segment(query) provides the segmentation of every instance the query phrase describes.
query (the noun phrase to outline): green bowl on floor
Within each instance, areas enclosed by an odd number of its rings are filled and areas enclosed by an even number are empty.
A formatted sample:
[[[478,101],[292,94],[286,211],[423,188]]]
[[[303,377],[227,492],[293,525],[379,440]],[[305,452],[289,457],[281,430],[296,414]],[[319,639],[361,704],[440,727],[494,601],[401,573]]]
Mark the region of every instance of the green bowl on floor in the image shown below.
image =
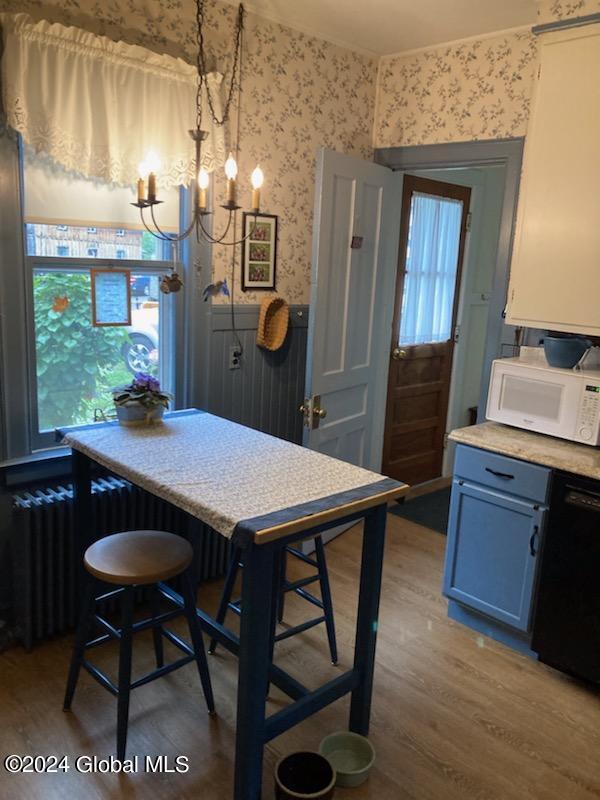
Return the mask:
[[[375,760],[375,750],[370,740],[356,733],[343,731],[330,734],[321,741],[319,748],[319,753],[327,758],[336,772],[336,785],[340,787],[356,787],[363,783],[367,778]]]

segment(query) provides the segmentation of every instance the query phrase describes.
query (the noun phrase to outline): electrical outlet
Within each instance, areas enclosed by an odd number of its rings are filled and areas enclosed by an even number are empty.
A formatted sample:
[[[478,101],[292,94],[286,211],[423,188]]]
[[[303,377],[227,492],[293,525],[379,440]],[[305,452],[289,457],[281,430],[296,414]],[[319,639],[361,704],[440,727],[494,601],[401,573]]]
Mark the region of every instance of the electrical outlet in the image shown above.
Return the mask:
[[[241,353],[238,345],[231,345],[229,351],[229,370],[239,369],[241,365]]]

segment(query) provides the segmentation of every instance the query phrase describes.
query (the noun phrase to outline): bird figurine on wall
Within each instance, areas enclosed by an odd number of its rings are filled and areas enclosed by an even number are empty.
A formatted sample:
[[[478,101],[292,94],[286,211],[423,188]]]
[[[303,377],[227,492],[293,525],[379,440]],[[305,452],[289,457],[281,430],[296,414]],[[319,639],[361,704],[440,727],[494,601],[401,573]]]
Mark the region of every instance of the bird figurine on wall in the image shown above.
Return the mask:
[[[223,279],[207,285],[202,292],[204,302],[206,302],[209,297],[214,297],[221,294],[229,298],[230,292],[227,284],[227,280]]]

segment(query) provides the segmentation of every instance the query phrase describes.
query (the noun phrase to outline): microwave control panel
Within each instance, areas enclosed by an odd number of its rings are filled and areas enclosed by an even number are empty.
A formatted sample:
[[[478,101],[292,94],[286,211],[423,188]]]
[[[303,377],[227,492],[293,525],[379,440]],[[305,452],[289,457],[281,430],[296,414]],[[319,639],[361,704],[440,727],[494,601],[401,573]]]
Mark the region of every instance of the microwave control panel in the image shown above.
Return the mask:
[[[597,438],[600,421],[600,385],[586,384],[583,391],[577,425],[577,431],[578,437],[581,441],[588,442],[593,438]]]

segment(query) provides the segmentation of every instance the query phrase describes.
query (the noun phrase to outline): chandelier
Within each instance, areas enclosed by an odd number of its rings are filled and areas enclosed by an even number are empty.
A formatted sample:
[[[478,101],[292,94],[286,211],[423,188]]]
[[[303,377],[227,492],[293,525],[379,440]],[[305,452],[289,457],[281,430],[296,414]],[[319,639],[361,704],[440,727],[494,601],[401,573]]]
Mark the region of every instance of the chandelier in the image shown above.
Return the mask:
[[[202,129],[202,94],[207,75],[203,33],[204,19],[204,0],[196,0],[197,56],[196,127],[188,132],[195,145],[194,172],[198,179],[194,181],[192,215],[190,225],[180,234],[165,233],[155,219],[155,209],[162,201],[157,198],[157,172],[160,166],[157,156],[150,153],[140,167],[140,177],[137,184],[137,202],[131,204],[139,209],[143,227],[156,238],[172,244],[176,262],[177,244],[195,232],[198,242],[202,238],[210,243],[232,246],[239,245],[253,234],[254,224],[246,236],[237,240],[233,239],[226,240],[233,223],[235,212],[241,208],[237,203],[237,165],[231,151],[224,166],[227,183],[226,201],[220,206],[229,213],[223,232],[215,237],[205,226],[205,220],[211,213],[207,207],[207,193],[210,183],[209,173],[201,164],[202,143],[208,136],[208,132]],[[242,38],[244,23],[244,6],[239,4],[235,33],[235,45],[231,79],[222,116],[218,116],[214,108],[209,88],[206,86],[208,106],[213,123],[218,126],[224,126],[229,118],[237,78],[240,85],[242,70]],[[262,171],[258,165],[251,174],[252,193],[250,213],[254,215],[254,223],[260,209],[260,191],[264,178]],[[164,278],[160,288],[165,292],[177,291],[183,284],[175,271],[171,276]]]

